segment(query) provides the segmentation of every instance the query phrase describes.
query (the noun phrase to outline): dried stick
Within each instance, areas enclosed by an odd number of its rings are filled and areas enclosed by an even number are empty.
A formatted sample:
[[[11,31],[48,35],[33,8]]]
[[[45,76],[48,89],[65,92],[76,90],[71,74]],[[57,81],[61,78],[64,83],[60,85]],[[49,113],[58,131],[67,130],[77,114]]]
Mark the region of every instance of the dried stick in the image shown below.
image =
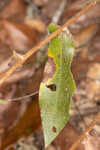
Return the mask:
[[[99,119],[100,121],[100,114],[99,112],[96,116],[95,120],[93,120],[93,121],[90,125],[83,133],[79,138],[72,146],[69,150],[75,150],[81,142],[86,136],[88,136],[89,133],[93,128],[96,124]]]
[[[91,2],[89,5],[78,13],[72,18],[68,21],[62,26],[57,30],[50,35],[44,40],[40,42],[37,46],[33,48],[23,56],[23,59],[20,59],[15,65],[10,68],[0,80],[0,87],[6,79],[16,70],[16,68],[23,64],[28,58],[40,49],[43,45],[47,43],[53,38],[57,35],[61,33],[65,27],[67,27],[73,23],[76,22],[79,17],[84,14],[97,3],[95,2]]]

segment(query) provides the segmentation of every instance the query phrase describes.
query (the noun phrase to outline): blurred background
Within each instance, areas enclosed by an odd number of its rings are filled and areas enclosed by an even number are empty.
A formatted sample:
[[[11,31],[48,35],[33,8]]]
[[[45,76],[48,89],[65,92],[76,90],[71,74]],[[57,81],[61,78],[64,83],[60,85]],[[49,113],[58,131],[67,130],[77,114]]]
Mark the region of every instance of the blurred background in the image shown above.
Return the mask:
[[[73,97],[70,112],[70,120],[60,134],[54,141],[46,150],[67,150],[75,143],[78,138],[82,133],[95,118],[96,114],[100,111],[100,2],[91,9],[85,14],[80,17],[74,24],[70,25],[69,30],[72,34],[76,49],[71,68],[76,84],[77,88]],[[0,104],[0,150],[44,150],[43,132],[42,131],[40,115],[38,101],[38,93],[40,82],[42,81],[44,65],[47,60],[47,45],[45,45],[34,55],[32,56],[9,77],[0,88],[0,100],[5,101],[11,99],[7,104]],[[54,22],[55,24],[62,25],[72,17],[78,12],[86,7],[92,0],[2,0],[0,2],[0,77],[2,77],[5,73],[12,66],[27,52],[39,42],[44,39],[48,36],[48,32],[47,28],[50,22]],[[82,142],[78,147],[77,150],[100,150],[100,121],[98,121],[94,128]],[[23,96],[32,94],[33,96],[22,97]]]

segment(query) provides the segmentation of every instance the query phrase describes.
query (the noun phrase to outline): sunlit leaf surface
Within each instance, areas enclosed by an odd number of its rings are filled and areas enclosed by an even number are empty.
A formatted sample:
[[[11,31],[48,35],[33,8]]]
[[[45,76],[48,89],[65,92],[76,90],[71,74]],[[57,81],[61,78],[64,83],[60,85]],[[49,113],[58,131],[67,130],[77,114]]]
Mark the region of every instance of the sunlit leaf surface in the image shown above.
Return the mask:
[[[44,135],[45,144],[45,148],[46,147],[51,143],[64,127],[66,124],[69,118],[69,109],[72,96],[75,88],[75,84],[73,80],[72,74],[70,70],[70,68],[74,52],[74,44],[71,37],[65,32],[67,31],[63,31],[60,35],[61,36],[57,36],[52,39],[49,45],[48,52],[48,61],[46,64],[44,71],[44,77],[42,82],[41,82],[39,94],[39,101],[40,105],[42,122]],[[51,33],[58,29],[58,26],[55,26],[54,24],[50,24],[52,25],[49,25],[49,32]]]

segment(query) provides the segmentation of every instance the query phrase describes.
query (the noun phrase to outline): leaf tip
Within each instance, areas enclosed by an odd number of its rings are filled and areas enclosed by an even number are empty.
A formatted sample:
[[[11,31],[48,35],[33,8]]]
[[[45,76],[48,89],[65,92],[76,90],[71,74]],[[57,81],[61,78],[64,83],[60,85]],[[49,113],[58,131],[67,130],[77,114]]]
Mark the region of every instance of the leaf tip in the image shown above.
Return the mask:
[[[58,26],[53,23],[51,23],[48,27],[49,33],[53,33],[55,31],[60,27]]]

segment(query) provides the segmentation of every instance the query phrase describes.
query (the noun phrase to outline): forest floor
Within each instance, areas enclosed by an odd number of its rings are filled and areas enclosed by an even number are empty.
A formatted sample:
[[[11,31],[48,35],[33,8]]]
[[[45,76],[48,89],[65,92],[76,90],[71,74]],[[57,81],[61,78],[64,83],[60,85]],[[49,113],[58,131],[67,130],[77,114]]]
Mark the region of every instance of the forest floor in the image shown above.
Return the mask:
[[[96,114],[100,111],[100,2],[91,9],[85,14],[80,17],[76,22],[69,26],[69,30],[73,37],[75,43],[76,49],[71,68],[76,84],[76,90],[72,102],[70,112],[70,119],[68,123],[57,138],[54,141],[46,150],[66,150],[70,148],[89,125],[95,118]],[[45,45],[33,56],[28,59],[23,66],[19,67],[4,83],[2,88],[0,88],[0,99],[8,100],[11,99],[7,105],[0,104],[0,137],[1,149],[3,150],[7,148],[9,150],[44,150],[44,142],[38,103],[38,94],[39,86],[43,76],[44,65],[47,59],[47,45]],[[0,2],[0,77],[2,77],[9,68],[14,65],[19,58],[38,43],[42,40],[48,36],[47,26],[48,28],[49,23],[54,22],[55,24],[62,25],[72,17],[78,12],[86,7],[90,2],[90,0],[5,0]],[[77,150],[100,150],[100,121],[98,121],[94,128],[82,142],[78,147]],[[22,97],[29,94],[33,92],[33,96]],[[18,100],[14,101],[14,98],[23,97]]]

